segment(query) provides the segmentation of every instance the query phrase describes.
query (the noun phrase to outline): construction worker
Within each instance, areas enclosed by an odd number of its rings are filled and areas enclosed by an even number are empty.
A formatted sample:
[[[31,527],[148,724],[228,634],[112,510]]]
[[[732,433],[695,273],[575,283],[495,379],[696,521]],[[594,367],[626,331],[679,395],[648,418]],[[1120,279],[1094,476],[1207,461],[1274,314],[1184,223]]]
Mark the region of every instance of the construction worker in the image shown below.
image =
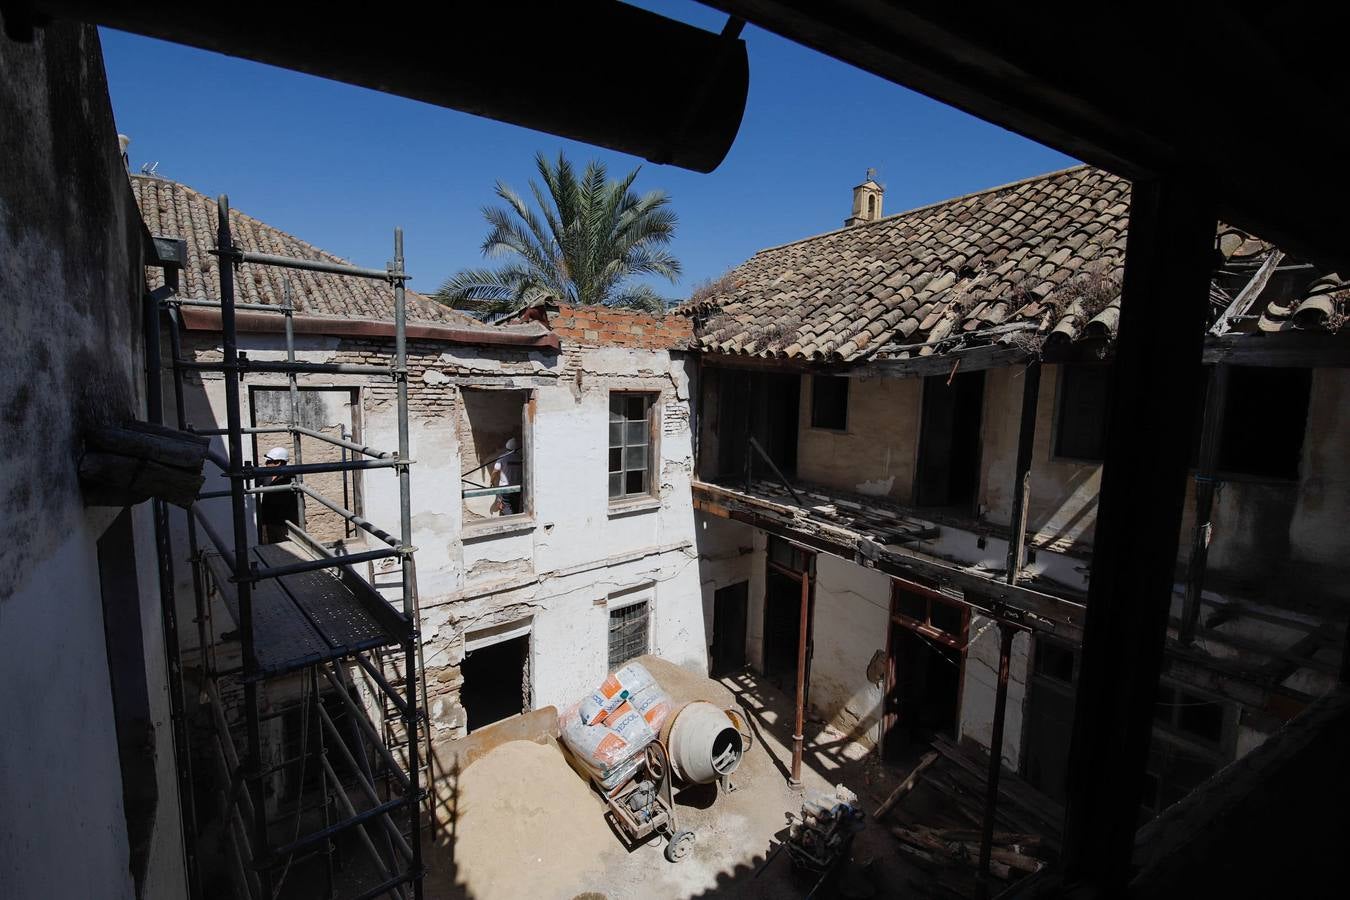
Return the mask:
[[[512,437],[505,442],[504,449],[498,453],[490,469],[490,481],[493,486],[521,485],[523,465],[518,439]],[[523,511],[522,498],[519,493],[498,495],[491,510],[497,516],[506,516]]]
[[[278,543],[287,540],[286,521],[298,521],[299,508],[297,493],[291,490],[262,493],[258,495],[258,520],[260,528],[260,544]],[[275,447],[267,452],[264,461],[264,469],[284,466],[289,460],[289,451],[283,447]],[[288,485],[293,483],[293,475],[284,474],[273,476],[263,476],[256,479],[256,485],[262,487]]]

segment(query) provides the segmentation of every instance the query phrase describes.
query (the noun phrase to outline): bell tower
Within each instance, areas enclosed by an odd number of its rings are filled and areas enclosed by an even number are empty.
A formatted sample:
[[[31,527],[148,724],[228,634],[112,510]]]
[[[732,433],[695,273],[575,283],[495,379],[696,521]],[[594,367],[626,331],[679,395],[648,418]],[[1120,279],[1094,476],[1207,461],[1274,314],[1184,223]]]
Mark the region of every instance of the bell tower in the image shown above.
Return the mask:
[[[876,169],[868,168],[864,182],[853,188],[852,215],[844,221],[845,226],[850,227],[878,220],[882,215],[882,202],[885,189],[875,179]]]

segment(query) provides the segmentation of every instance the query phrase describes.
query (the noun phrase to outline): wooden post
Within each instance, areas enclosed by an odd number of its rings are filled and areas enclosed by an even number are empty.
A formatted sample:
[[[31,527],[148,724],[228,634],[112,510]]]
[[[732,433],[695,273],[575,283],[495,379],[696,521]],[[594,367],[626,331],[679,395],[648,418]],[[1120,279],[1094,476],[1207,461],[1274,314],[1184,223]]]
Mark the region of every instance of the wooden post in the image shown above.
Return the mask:
[[[996,701],[991,742],[979,866],[978,895],[982,900],[989,896],[990,878],[990,865],[1001,768],[1001,763],[1012,640],[1016,632],[1014,628],[999,621],[1000,643],[1000,652]]]
[[[789,784],[796,789],[801,786],[801,767],[804,745],[804,720],[807,653],[809,624],[810,572],[809,560],[803,563],[801,578],[799,637],[797,660],[795,708],[792,763]]]
[[[1196,483],[1195,519],[1188,567],[1180,634],[1181,644],[1189,646],[1193,641],[1200,611],[1202,591],[1207,562],[1207,552],[1211,537],[1211,511],[1217,484],[1215,474],[1219,443],[1224,423],[1229,367],[1219,363],[1211,368],[1208,379]]]
[[[1070,748],[1063,862],[1066,881],[1107,897],[1123,893],[1128,880],[1172,595],[1205,322],[1214,254],[1216,215],[1211,205],[1193,192],[1200,172],[1133,184],[1115,375],[1109,393],[1109,432],[1099,502],[1081,665]]]
[[[1014,500],[1010,528],[1012,532],[1009,543],[1006,580],[1008,584],[1016,584],[1019,570],[1023,564],[1025,547],[1029,499],[1029,483],[1037,420],[1041,367],[1040,361],[1034,361],[1024,369],[1024,379],[1014,491]]]

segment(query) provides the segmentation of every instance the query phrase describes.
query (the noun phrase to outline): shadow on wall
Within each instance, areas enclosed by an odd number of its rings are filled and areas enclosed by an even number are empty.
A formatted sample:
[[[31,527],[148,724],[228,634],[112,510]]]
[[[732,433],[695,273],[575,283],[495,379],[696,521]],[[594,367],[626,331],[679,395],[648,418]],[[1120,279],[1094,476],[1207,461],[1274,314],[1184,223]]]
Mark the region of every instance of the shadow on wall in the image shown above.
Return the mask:
[[[1060,546],[1077,543],[1090,544],[1093,537],[1099,496],[1100,466],[1078,467],[1066,480],[1054,498],[1039,504],[1036,498],[1036,484],[1032,490],[1032,511],[1039,524],[1031,529],[1036,540],[1054,546]],[[1089,489],[1089,480],[1098,483]]]

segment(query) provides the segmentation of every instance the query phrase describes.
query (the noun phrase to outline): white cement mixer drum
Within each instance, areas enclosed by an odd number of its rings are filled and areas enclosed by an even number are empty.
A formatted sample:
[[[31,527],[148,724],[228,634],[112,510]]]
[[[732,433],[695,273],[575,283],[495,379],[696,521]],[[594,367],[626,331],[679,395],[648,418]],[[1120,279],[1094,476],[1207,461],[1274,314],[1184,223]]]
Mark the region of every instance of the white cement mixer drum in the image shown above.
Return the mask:
[[[680,710],[669,732],[669,747],[671,761],[677,775],[684,781],[699,784],[710,783],[735,771],[745,751],[744,742],[735,724],[725,711],[710,703],[700,701],[689,704]]]

